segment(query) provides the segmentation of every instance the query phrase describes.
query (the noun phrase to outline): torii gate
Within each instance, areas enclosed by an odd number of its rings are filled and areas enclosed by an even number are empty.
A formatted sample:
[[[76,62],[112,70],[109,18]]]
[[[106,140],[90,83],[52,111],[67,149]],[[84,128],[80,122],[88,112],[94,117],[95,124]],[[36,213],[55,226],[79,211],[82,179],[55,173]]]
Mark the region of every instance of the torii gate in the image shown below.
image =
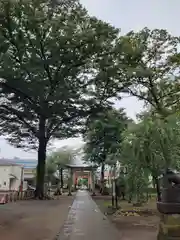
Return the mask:
[[[77,184],[77,179],[80,173],[85,175],[86,173],[88,180],[88,185],[90,192],[91,190],[94,196],[95,192],[95,173],[94,175],[95,169],[98,167],[84,164],[80,165],[72,164],[67,164],[66,166],[69,170],[69,175],[68,179],[69,179],[68,183],[69,195],[71,195],[72,187],[73,187],[74,189]]]

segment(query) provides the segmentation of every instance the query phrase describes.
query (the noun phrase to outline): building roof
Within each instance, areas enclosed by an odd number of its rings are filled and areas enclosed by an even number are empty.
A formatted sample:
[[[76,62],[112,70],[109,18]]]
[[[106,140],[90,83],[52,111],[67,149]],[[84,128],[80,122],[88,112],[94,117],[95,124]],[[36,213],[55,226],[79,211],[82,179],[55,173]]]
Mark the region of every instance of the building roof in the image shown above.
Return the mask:
[[[93,168],[93,166],[89,165],[78,165],[68,164],[66,165],[68,168],[81,169],[79,168],[86,170],[84,169],[88,170],[89,168],[89,170]],[[94,168],[96,168],[95,166]]]
[[[78,154],[74,156],[75,157],[71,159],[70,163],[66,165],[67,167],[74,168],[81,168],[88,169],[94,167],[96,167],[93,163],[89,162],[89,163],[84,161],[84,155],[83,151],[80,150]]]
[[[0,165],[8,164],[9,165],[20,165],[24,167],[26,169],[35,169],[37,166],[37,160],[35,159],[22,159],[15,157],[16,158],[9,159],[5,158],[1,158],[0,161],[1,161]]]
[[[17,164],[19,165],[23,165],[25,167],[23,168],[31,169],[35,169],[37,166],[37,160],[35,159],[23,159],[15,158],[10,161],[12,161]]]
[[[21,166],[21,165],[16,163],[11,160],[7,159],[0,159],[0,166]]]

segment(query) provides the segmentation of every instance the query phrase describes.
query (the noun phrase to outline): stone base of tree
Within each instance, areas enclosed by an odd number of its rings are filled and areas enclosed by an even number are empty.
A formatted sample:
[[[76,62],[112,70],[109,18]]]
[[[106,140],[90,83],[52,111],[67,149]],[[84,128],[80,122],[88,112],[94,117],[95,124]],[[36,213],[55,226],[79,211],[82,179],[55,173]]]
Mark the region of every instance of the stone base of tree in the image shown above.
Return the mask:
[[[92,196],[96,196],[96,193],[94,192],[93,191]]]
[[[161,214],[160,218],[159,231],[157,238],[157,240],[179,240],[180,238],[180,214]]]

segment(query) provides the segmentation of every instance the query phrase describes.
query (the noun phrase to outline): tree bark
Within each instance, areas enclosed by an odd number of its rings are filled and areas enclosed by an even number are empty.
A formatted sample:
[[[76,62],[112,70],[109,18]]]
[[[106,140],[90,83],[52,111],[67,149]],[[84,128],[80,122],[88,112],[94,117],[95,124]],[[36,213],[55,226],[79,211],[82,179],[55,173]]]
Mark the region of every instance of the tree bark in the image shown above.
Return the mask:
[[[63,168],[61,168],[60,171],[60,175],[61,189],[61,194],[63,191],[64,184],[63,177]]]
[[[154,181],[156,186],[157,198],[158,201],[161,201],[161,193],[160,186],[158,178],[159,177],[153,176]]]
[[[72,196],[72,168],[71,170],[70,168],[69,173],[68,185],[69,191],[68,196]]]
[[[104,162],[102,162],[101,171],[101,189],[100,190],[101,194],[104,194],[104,174],[105,166]]]
[[[128,202],[129,203],[131,203],[133,199],[134,193],[134,187],[132,183],[131,183],[130,187],[128,191],[129,191]]]
[[[45,134],[45,119],[41,118],[40,117],[39,124],[39,138],[38,155],[38,160],[37,171],[36,186],[35,197],[39,199],[43,199],[44,197],[44,182],[45,172],[45,168],[46,152],[47,142]]]

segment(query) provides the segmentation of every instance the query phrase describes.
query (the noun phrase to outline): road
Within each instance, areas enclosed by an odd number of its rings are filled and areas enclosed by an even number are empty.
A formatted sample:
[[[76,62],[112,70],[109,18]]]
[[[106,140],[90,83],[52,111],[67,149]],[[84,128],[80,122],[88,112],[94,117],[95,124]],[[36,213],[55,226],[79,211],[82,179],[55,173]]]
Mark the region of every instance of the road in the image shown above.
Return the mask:
[[[100,211],[96,204],[92,199],[87,191],[78,191],[75,199],[69,212],[69,214],[64,226],[60,233],[57,237],[57,240],[79,240],[83,239],[90,240],[109,240],[111,239],[116,240],[120,240],[122,236],[121,235],[120,233],[109,221]]]

